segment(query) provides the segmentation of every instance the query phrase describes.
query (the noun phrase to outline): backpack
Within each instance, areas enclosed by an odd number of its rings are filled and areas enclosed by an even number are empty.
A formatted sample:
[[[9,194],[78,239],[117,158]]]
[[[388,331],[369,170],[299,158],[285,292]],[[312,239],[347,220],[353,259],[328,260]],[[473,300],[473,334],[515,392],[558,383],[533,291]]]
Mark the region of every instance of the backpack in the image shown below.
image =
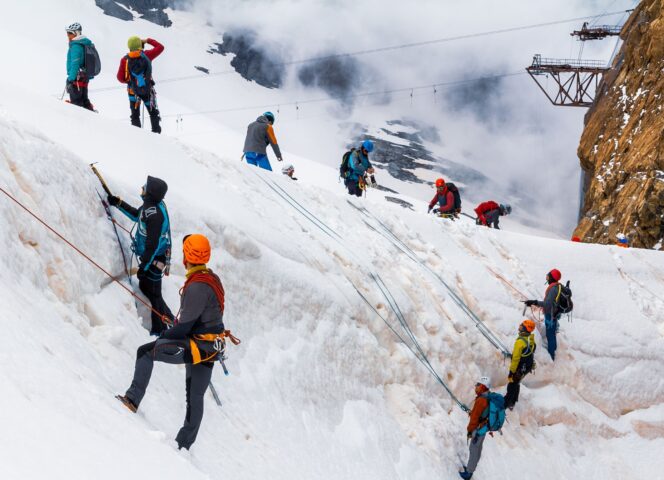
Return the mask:
[[[570,282],[571,281],[567,281],[565,286],[559,284],[559,291],[556,297],[555,302],[555,315],[563,314],[567,314],[571,313],[573,309],[572,292],[569,286]]]
[[[133,58],[126,56],[126,71],[130,87],[136,96],[143,98],[147,98],[150,96],[152,85],[152,68],[150,59],[142,51],[139,57]]]
[[[99,55],[96,48],[93,43],[89,45],[84,45],[84,68],[88,78],[92,78],[100,74],[101,70],[101,63]]]
[[[474,211],[479,215],[483,214],[488,211],[500,208],[499,204],[493,201],[486,201],[477,206]]]
[[[352,149],[343,154],[342,160],[339,171],[340,178],[346,178],[350,169],[349,161],[350,157],[353,153],[355,150],[355,148],[350,148]]]
[[[488,400],[489,405],[482,414],[481,419],[487,422],[480,428],[478,433],[482,435],[487,432],[493,432],[501,430],[505,420],[505,414],[504,397],[498,393],[492,392],[486,393],[481,395]]]
[[[454,211],[456,212],[460,212],[461,210],[461,199],[460,194],[458,189],[455,185],[454,183],[447,183],[448,190],[453,193],[454,199]]]

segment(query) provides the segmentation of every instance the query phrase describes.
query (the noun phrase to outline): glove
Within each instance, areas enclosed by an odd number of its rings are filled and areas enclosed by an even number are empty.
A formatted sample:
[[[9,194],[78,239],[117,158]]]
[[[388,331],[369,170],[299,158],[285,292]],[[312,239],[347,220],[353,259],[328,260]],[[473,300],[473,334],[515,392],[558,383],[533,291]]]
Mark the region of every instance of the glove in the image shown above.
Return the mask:
[[[74,90],[74,88],[73,81],[69,80],[66,80],[66,91],[68,94],[72,94]]]
[[[508,375],[508,380],[510,380],[510,382],[513,378],[513,373],[510,371]]]
[[[467,432],[467,439],[469,439],[469,440],[473,437],[473,433],[471,432]]]
[[[277,159],[280,163],[281,161],[282,163],[283,159],[282,157],[278,157]]]
[[[108,195],[107,198],[109,205],[117,207],[121,201],[119,197],[111,195]]]
[[[137,278],[142,279],[140,278],[144,278],[147,275],[146,266],[148,264],[141,262],[139,265],[137,273]]]
[[[535,300],[527,300],[523,302],[527,307],[529,307],[537,304],[537,301]]]

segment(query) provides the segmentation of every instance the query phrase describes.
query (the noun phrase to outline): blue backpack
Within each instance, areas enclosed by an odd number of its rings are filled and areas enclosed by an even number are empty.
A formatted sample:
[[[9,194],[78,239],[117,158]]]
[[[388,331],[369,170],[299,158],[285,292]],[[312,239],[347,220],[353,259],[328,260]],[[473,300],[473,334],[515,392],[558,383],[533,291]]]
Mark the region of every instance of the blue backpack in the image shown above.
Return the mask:
[[[493,392],[489,392],[481,395],[485,398],[487,398],[489,404],[482,414],[481,419],[487,421],[478,431],[478,435],[483,435],[489,432],[499,431],[501,430],[505,420],[505,412],[504,397],[497,393]]]
[[[138,58],[132,58],[128,56],[124,57],[128,60],[126,65],[130,88],[132,89],[135,95],[144,99],[149,98],[153,84],[152,79],[152,68],[150,59],[142,52]]]

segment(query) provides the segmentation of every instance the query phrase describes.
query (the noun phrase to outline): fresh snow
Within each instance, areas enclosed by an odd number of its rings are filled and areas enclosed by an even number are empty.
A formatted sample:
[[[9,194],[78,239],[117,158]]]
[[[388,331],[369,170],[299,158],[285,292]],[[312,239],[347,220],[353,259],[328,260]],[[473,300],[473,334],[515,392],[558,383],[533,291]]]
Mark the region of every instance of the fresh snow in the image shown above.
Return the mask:
[[[285,154],[296,166],[299,182],[253,169],[239,161],[242,132],[201,118],[196,128],[218,130],[220,143],[206,145],[169,130],[162,137],[128,126],[123,92],[98,101],[101,114],[86,112],[47,95],[57,82],[28,76],[24,86],[0,83],[0,185],[113,274],[121,272],[122,263],[114,234],[93,190],[100,187],[87,165],[95,161],[115,192],[134,205],[148,173],[168,181],[167,201],[173,225],[174,263],[171,276],[164,280],[164,294],[172,309],[178,309],[178,291],[185,278],[178,247],[183,234],[201,231],[214,245],[211,267],[221,275],[227,294],[226,324],[244,343],[229,347],[228,378],[216,366],[213,381],[224,404],[220,409],[208,395],[201,432],[190,452],[178,452],[173,439],[185,415],[184,368],[157,364],[144,402],[135,416],[112,397],[128,388],[137,346],[151,340],[140,324],[134,301],[117,284],[105,285],[105,276],[0,192],[1,284],[5,346],[1,351],[0,478],[99,479],[136,478],[189,479],[455,479],[460,456],[466,459],[466,416],[356,293],[353,284],[396,329],[399,323],[369,276],[376,273],[384,280],[435,369],[465,404],[472,402],[472,387],[479,376],[489,374],[497,391],[504,392],[508,365],[451,298],[439,281],[380,234],[380,224],[351,207],[334,171],[311,158]],[[414,212],[387,203],[374,191],[354,203],[366,207],[454,290],[510,349],[522,316],[522,297],[493,274],[498,273],[531,298],[543,295],[545,273],[556,266],[572,284],[576,309],[572,321],[562,320],[557,363],[550,362],[538,333],[537,372],[525,380],[518,405],[509,415],[503,434],[487,439],[475,478],[511,478],[518,472],[541,479],[581,478],[598,479],[656,478],[664,468],[664,257],[660,252],[576,243],[538,236],[507,218],[500,232],[477,227],[465,218],[453,223],[425,215],[423,207]],[[70,2],[121,39],[137,29],[157,29],[145,23],[128,24],[99,16],[92,2]],[[320,228],[267,185],[273,181],[326,225]],[[47,2],[41,2],[59,35],[67,19]],[[64,47],[44,56],[45,67],[62,68]],[[7,41],[12,31],[3,20],[0,37]],[[162,110],[173,110],[165,92]],[[237,78],[228,76],[230,93]],[[16,11],[29,8],[17,1]]]

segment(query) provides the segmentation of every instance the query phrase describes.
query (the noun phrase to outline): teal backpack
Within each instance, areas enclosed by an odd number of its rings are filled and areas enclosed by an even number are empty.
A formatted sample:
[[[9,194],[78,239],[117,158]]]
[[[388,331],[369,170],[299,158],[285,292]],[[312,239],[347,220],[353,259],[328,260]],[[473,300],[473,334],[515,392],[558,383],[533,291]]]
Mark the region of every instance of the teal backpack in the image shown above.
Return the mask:
[[[504,397],[498,393],[492,392],[488,392],[480,396],[487,398],[489,404],[482,414],[481,419],[487,421],[482,427],[478,429],[478,435],[484,435],[488,432],[493,432],[501,430],[505,420],[505,412]]]

